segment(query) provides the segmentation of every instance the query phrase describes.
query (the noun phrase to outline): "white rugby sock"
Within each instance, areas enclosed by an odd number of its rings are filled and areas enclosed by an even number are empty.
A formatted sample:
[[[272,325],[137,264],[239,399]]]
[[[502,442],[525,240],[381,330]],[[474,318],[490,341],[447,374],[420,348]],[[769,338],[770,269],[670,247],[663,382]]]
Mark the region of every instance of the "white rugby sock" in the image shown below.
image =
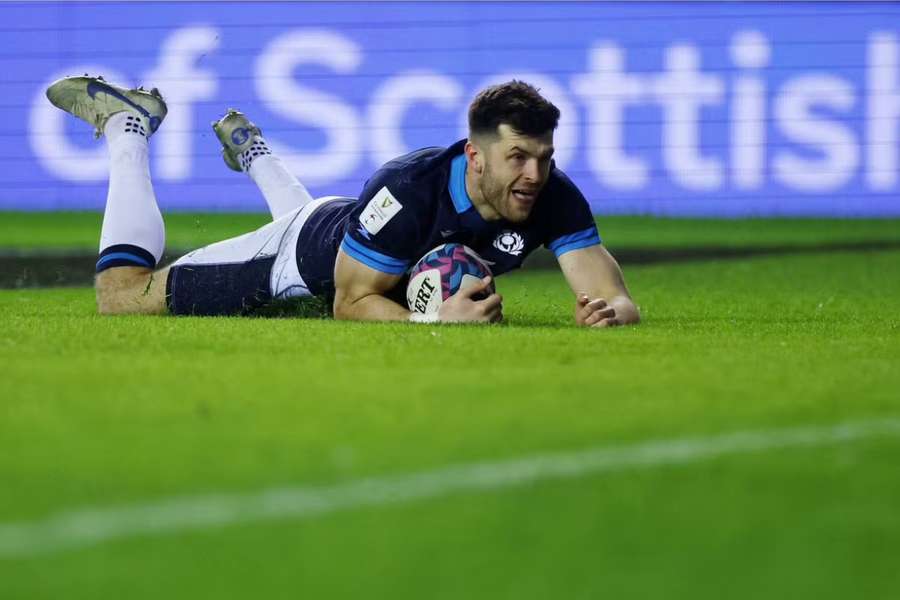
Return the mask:
[[[136,115],[126,111],[111,116],[104,127],[110,158],[109,187],[100,240],[100,259],[97,264],[97,272],[113,266],[148,266],[153,269],[162,257],[165,241],[165,233],[163,220],[157,204],[150,177],[147,133]]]
[[[287,167],[282,160],[271,152],[264,139],[256,135],[252,146],[241,154],[239,158],[242,169],[250,176],[257,185],[270,209],[273,219],[276,219],[314,200],[305,187]]]

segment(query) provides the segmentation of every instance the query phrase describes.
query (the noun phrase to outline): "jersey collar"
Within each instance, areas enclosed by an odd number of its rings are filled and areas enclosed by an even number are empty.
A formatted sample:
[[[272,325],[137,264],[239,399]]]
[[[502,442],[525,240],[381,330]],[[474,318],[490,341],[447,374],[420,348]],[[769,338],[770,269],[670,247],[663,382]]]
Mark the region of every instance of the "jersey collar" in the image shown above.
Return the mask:
[[[465,154],[461,154],[452,159],[448,186],[450,195],[455,209],[458,214],[462,214],[473,207],[471,200],[468,195],[465,184],[465,179],[467,163]]]
[[[467,163],[465,154],[460,154],[451,160],[450,176],[448,184],[450,196],[461,225],[465,229],[479,235],[488,235],[504,226],[506,222],[502,219],[490,222],[485,220],[474,207],[466,190],[465,179]]]

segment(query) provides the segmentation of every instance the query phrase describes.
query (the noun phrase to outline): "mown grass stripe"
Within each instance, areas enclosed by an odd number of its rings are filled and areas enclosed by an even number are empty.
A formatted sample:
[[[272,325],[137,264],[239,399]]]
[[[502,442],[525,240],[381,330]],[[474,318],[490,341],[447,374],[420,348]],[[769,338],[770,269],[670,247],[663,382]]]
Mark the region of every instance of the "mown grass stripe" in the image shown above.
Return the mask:
[[[0,558],[16,559],[146,535],[158,535],[259,521],[282,519],[303,519],[362,507],[390,505],[462,493],[502,489],[547,480],[571,479],[601,473],[688,463],[730,455],[833,444],[880,436],[900,436],[900,418],[881,418],[833,425],[738,432],[715,436],[657,440],[627,445],[597,447],[572,452],[534,455],[520,458],[460,465],[396,476],[364,478],[328,486],[302,486],[270,489],[249,493],[228,493],[178,497],[136,505],[86,508],[62,512],[37,520],[0,524]]]

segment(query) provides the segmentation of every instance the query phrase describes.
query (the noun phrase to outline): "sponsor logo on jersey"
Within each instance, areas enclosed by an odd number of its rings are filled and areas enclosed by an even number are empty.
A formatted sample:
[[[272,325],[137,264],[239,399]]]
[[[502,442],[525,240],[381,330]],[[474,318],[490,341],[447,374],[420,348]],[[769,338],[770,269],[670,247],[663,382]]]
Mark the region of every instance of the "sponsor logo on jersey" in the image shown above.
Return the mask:
[[[500,233],[494,240],[493,245],[497,249],[512,255],[517,256],[521,255],[524,249],[525,245],[524,239],[518,232],[506,230]]]
[[[373,197],[362,212],[359,219],[361,224],[370,234],[374,235],[378,233],[403,207],[386,186],[380,189]]]

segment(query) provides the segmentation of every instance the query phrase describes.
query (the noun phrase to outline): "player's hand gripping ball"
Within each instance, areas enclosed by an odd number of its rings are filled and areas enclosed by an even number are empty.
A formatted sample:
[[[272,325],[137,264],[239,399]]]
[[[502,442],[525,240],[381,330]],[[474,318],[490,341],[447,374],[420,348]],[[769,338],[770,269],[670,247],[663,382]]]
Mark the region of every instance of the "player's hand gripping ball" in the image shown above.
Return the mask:
[[[448,243],[435,248],[422,257],[411,270],[409,283],[407,289],[407,299],[410,310],[415,313],[428,314],[437,313],[443,303],[461,289],[477,283],[485,277],[492,274],[488,266],[475,251],[468,247],[457,243]],[[494,292],[493,280],[486,292],[472,298],[478,300]]]

